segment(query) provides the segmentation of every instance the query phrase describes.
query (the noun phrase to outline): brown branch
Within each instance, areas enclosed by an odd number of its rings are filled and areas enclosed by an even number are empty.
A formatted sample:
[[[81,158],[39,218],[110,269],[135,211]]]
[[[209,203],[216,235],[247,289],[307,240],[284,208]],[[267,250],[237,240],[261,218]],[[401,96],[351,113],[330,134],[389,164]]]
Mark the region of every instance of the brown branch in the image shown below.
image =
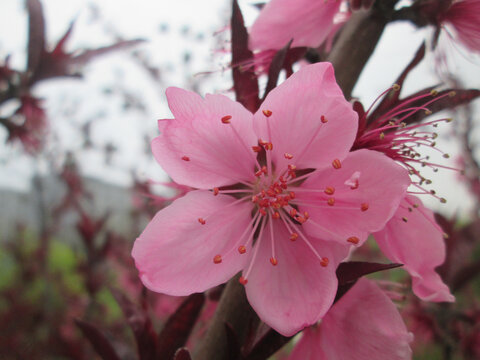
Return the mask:
[[[239,283],[239,274],[229,281],[223,293],[211,324],[203,340],[198,346],[193,359],[198,360],[209,360],[213,359],[220,360],[229,360],[229,356],[227,336],[225,328],[226,323],[230,325],[235,331],[238,343],[241,345],[245,342],[249,330],[252,325],[258,322],[257,316],[247,301],[244,286]]]

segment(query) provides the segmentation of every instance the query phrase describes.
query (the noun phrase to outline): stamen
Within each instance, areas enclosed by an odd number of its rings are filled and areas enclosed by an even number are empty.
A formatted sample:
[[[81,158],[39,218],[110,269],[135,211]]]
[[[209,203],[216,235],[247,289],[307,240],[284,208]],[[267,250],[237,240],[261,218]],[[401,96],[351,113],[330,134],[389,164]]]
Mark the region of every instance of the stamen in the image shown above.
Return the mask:
[[[284,153],[284,157],[287,159],[289,159],[289,160],[293,158],[293,155],[289,153]]]
[[[198,218],[199,223],[203,225],[207,224],[206,223],[206,221],[202,218]]]
[[[361,206],[361,211],[364,212],[368,210],[369,208],[369,204],[367,203],[362,203]]]
[[[354,236],[350,237],[347,240],[347,242],[349,242],[355,245],[359,243],[359,241],[358,237]]]
[[[330,206],[334,206],[335,202],[335,198],[331,197],[333,198],[329,198],[327,201],[327,204]]]
[[[257,240],[257,242],[255,245],[252,257],[251,258],[250,263],[245,273],[245,275],[240,277],[240,283],[244,285],[247,283],[248,276],[249,276],[256,259],[260,245],[259,241],[263,241],[262,240],[263,231],[265,227],[265,222],[266,221],[262,222]]]
[[[335,192],[335,188],[330,186],[327,186],[324,191],[325,193],[325,194],[329,195],[333,195]]]
[[[187,156],[182,156],[182,158],[181,159],[185,161],[190,161],[190,158]]]
[[[225,115],[227,116],[223,116],[221,119],[221,122],[224,124],[230,124],[230,121],[232,117],[231,115]]]
[[[220,264],[222,262],[222,258],[221,255],[216,255],[215,257],[214,255],[213,262],[216,264]]]
[[[262,148],[259,146],[252,146],[253,153],[254,152],[258,153],[261,152]]]
[[[327,123],[328,121],[328,119],[323,115],[321,115],[321,122],[323,123]]]
[[[220,188],[217,187],[213,188],[213,192],[214,196],[217,196],[219,193],[219,189]]]
[[[262,112],[267,118],[271,116],[272,115],[272,111],[268,110],[262,110]]]
[[[341,163],[339,159],[334,159],[332,163],[332,166],[336,169],[340,169],[341,167]]]
[[[246,251],[246,247],[243,245],[242,245],[238,247],[238,251],[240,254],[244,254]]]

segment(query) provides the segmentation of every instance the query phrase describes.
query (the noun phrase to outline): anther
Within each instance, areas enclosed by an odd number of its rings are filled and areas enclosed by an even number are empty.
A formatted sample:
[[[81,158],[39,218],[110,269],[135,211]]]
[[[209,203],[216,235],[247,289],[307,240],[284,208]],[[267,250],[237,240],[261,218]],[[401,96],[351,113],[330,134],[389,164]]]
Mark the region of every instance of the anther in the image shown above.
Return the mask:
[[[322,257],[320,263],[321,266],[323,267],[327,267],[329,263],[329,259],[326,257]]]
[[[408,219],[406,217],[402,217],[402,219],[404,222],[408,222]]]
[[[233,116],[227,115],[225,117],[224,115],[221,119],[221,122],[224,124],[230,124],[230,121],[232,117]]]
[[[198,218],[198,222],[203,225],[207,224],[206,223],[206,221],[202,218]]]
[[[327,186],[324,191],[327,195],[333,195],[335,191],[335,188],[330,186]]]
[[[242,245],[238,247],[238,251],[240,254],[244,254],[246,251],[246,247]]]
[[[262,110],[262,112],[266,117],[270,117],[272,115],[272,111],[268,110]]]
[[[241,276],[239,279],[240,284],[245,285],[249,282],[248,281],[245,277]]]
[[[333,198],[329,198],[327,201],[327,204],[330,206],[334,206],[335,202],[335,198],[331,197]]]
[[[448,93],[449,97],[453,97],[456,96],[456,92],[455,91],[451,91]]]
[[[214,255],[213,262],[216,264],[220,264],[222,262],[222,258],[221,255],[216,255],[215,257]]]
[[[213,192],[214,196],[217,196],[219,193],[219,189],[220,188],[217,187],[213,188]]]
[[[362,203],[361,206],[361,211],[364,212],[368,210],[369,208],[369,204],[367,203]]]
[[[444,198],[440,198],[440,202],[442,203],[446,203],[448,201]]]
[[[448,239],[449,237],[450,236],[446,233],[444,233],[442,234],[444,239]]]
[[[276,211],[275,211],[272,216],[274,219],[279,219],[280,217],[280,213]]]
[[[288,153],[284,153],[284,157],[287,159],[292,159],[293,157],[293,155]]]
[[[182,158],[181,159],[185,161],[190,161],[190,158],[187,156],[182,156]]]
[[[290,216],[295,217],[297,214],[297,210],[293,208],[290,210]]]
[[[304,211],[303,215],[305,219],[305,220],[309,219],[309,213],[306,211]]]
[[[263,149],[259,146],[252,146],[253,153],[254,152],[258,153]]]
[[[443,157],[444,158],[448,159],[449,157],[450,159],[450,155],[448,154],[444,154]]]
[[[396,84],[395,83],[392,87],[393,90],[395,91],[399,91],[400,89],[400,85]]]
[[[295,199],[296,195],[295,196],[295,192],[291,191],[290,190],[289,195],[290,199]]]
[[[382,141],[385,137],[385,135],[382,131],[379,136],[379,137]]]
[[[335,159],[332,163],[332,166],[336,169],[340,169],[341,167],[341,163],[339,159]]]
[[[351,243],[356,245],[357,243],[358,245],[359,241],[358,237],[352,236],[353,237],[349,237],[347,240],[347,242]]]
[[[296,170],[296,166],[292,164],[289,164],[288,167],[289,170],[292,171]]]
[[[438,91],[436,90],[431,90],[430,92],[431,96],[435,96],[438,95]]]
[[[323,114],[321,117],[321,122],[323,123],[327,123],[328,121],[328,120]]]
[[[262,216],[266,216],[267,214],[265,210],[266,209],[260,208],[259,211]]]
[[[268,142],[265,146],[265,150],[271,150],[269,151],[273,150],[273,144],[270,142]]]
[[[273,266],[276,266],[278,264],[278,260],[276,258],[272,257],[271,256],[270,261]]]
[[[299,236],[298,233],[294,232],[290,234],[290,240],[293,241],[297,240],[298,236]]]

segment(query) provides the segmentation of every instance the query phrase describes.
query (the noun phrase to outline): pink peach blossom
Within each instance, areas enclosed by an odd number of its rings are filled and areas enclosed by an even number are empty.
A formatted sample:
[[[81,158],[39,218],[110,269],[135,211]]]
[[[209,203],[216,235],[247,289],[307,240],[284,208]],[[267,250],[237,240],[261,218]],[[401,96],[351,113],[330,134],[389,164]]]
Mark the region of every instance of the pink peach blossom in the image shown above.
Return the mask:
[[[398,311],[393,303],[374,282],[366,279],[360,279],[329,311],[318,325],[304,330],[302,337],[295,347],[288,360],[325,360],[329,359],[344,360],[382,360],[386,359],[393,360],[404,360],[411,359],[412,354],[409,344],[413,338],[413,334],[409,333]]]
[[[316,47],[322,44],[327,38],[334,25],[334,17],[338,12],[342,1],[329,0],[325,1],[299,0],[270,0],[263,9],[250,30],[249,47],[253,50],[277,50],[283,48],[292,38],[293,40],[291,47]]]
[[[381,230],[394,213],[410,181],[404,170],[383,154],[363,149],[349,154],[357,129],[357,117],[336,83],[331,63],[318,63],[303,68],[270,92],[260,109],[253,115],[239,104],[222,95],[207,95],[205,99],[193,93],[175,88],[167,89],[168,102],[175,119],[158,121],[161,135],[152,141],[152,150],[158,162],[177,183],[199,189],[190,192],[156,214],[134,245],[133,255],[143,283],[152,290],[172,295],[185,295],[203,291],[224,282],[243,269],[241,283],[245,285],[248,300],[261,319],[282,334],[289,336],[320,319],[332,304],[337,286],[335,270],[339,262],[344,259],[351,245],[363,243],[370,232]]]
[[[473,52],[480,52],[480,0],[459,0],[454,2],[449,8],[441,17],[441,22],[448,27],[451,26],[454,32],[453,36],[457,38],[462,43]]]
[[[381,250],[390,260],[404,264],[404,268],[409,272],[413,279],[413,291],[420,298],[427,301],[440,302],[451,302],[455,300],[439,275],[435,272],[435,268],[444,262],[446,254],[443,231],[435,221],[432,211],[426,208],[417,197],[408,194],[402,202],[396,213],[382,231],[373,234]]]

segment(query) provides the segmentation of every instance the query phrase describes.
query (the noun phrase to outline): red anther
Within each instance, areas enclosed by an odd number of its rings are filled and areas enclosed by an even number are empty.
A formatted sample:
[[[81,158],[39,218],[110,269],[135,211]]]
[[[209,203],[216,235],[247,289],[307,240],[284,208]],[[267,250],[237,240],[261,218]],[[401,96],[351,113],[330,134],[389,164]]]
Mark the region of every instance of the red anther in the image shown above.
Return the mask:
[[[332,166],[336,169],[340,169],[341,167],[341,163],[339,159],[334,159],[332,163]]]
[[[359,241],[358,237],[354,236],[350,237],[347,240],[347,242],[349,242],[356,245],[357,243],[358,245]]]
[[[296,166],[292,164],[289,164],[288,167],[289,170],[292,171],[296,170]]]
[[[224,124],[228,124],[230,123],[230,119],[233,117],[231,115],[227,115],[221,118],[221,122]]]
[[[277,211],[275,211],[272,216],[274,219],[279,219],[280,217],[280,213]]]
[[[369,208],[369,204],[367,203],[362,203],[361,206],[361,211],[363,212],[368,210]]]
[[[262,139],[259,139],[258,142],[261,146],[265,146],[269,143],[268,142]]]
[[[198,218],[199,223],[203,225],[207,223],[206,222],[203,218]]]
[[[267,199],[262,199],[259,203],[260,206],[265,208],[268,207],[269,207],[270,203],[271,202]]]
[[[327,204],[330,206],[334,206],[335,202],[335,198],[331,197],[333,198],[329,198],[327,201]]]
[[[239,279],[240,284],[245,285],[249,282],[248,281],[245,277],[241,276]]]
[[[271,205],[274,207],[274,208],[279,209],[283,206],[282,205],[276,201]],[[278,217],[275,216],[276,212],[274,215],[274,218],[279,218],[279,214]]]
[[[262,216],[266,216],[267,214],[265,210],[266,209],[260,208],[259,211]]]
[[[297,215],[297,210],[294,208],[293,207],[290,211],[290,215],[293,217]]]
[[[303,224],[306,220],[305,218],[300,216],[298,216],[294,217],[295,220],[301,224]]]
[[[278,260],[276,258],[272,257],[271,256],[270,261],[273,266],[276,266],[278,264]]]
[[[291,191],[290,190],[289,195],[290,199],[295,199],[295,192]]]
[[[355,181],[354,179],[354,185],[352,185],[349,187],[353,190],[357,189],[359,186],[359,182],[357,178]]]
[[[263,174],[263,170],[262,169],[258,170],[256,173],[255,171],[255,176],[258,177],[259,177]]]
[[[289,159],[289,160],[293,158],[293,155],[289,153],[284,153],[284,157],[287,159]]]
[[[252,146],[252,150],[257,153],[258,153],[263,149],[259,146]]]
[[[187,156],[182,156],[182,158],[181,159],[185,161],[190,161],[190,158]]]
[[[272,111],[268,110],[262,110],[262,112],[266,117],[270,117],[272,115]]]
[[[271,150],[269,151],[273,150],[273,144],[270,142],[269,142],[264,146],[265,148],[265,150]]]
[[[282,182],[280,186],[281,186],[282,189],[287,189],[288,185],[286,183]]]
[[[293,232],[292,234],[291,232],[290,239],[291,241],[295,241],[298,237],[299,235],[297,233]]]
[[[262,166],[262,169],[261,169],[264,174],[267,174],[268,172],[268,170],[266,166]]]
[[[216,255],[215,257],[214,255],[213,262],[216,264],[220,264],[222,262],[222,258],[221,255]]]
[[[330,186],[327,186],[324,191],[327,195],[333,195],[335,191],[335,188]]]
[[[329,263],[329,259],[326,257],[322,257],[321,262],[320,260],[320,265],[323,267],[327,267]]]
[[[243,245],[242,245],[238,247],[238,251],[240,254],[244,254],[246,251],[246,247]]]
[[[252,202],[254,203],[258,202],[258,197],[259,196],[255,195],[253,196],[252,197]]]
[[[266,193],[264,189],[262,189],[261,192],[261,196],[263,199],[266,195]]]
[[[327,123],[328,121],[328,120],[323,114],[321,117],[321,122],[323,123]]]
[[[214,196],[217,196],[219,193],[219,189],[220,188],[217,187],[213,188],[213,192]]]
[[[306,211],[304,211],[303,215],[306,221],[309,217],[309,213]]]
[[[294,171],[290,171],[288,172],[289,176],[293,179],[296,178],[296,175]]]

